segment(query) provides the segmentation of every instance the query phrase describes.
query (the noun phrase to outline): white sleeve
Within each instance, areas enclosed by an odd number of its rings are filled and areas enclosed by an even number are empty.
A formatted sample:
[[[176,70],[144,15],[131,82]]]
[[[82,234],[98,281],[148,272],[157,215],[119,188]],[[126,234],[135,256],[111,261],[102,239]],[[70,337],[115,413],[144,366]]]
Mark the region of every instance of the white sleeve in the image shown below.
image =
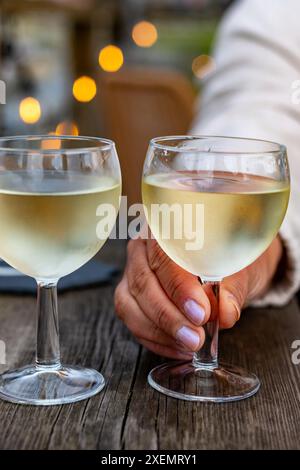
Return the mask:
[[[239,0],[229,10],[222,22],[216,43],[214,54],[216,69],[203,83],[204,87],[199,99],[197,115],[191,133],[195,134],[220,135],[259,138],[279,142],[287,146],[291,175],[291,197],[287,215],[279,233],[286,247],[287,260],[284,275],[280,282],[272,286],[263,298],[254,302],[255,305],[281,305],[287,302],[299,288],[300,284],[300,110],[300,0]]]

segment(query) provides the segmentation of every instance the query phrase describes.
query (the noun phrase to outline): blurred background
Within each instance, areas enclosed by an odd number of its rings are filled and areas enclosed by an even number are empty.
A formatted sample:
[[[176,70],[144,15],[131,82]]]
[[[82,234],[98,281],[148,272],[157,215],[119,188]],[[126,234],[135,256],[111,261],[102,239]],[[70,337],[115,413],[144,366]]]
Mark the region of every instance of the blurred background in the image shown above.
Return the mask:
[[[111,138],[116,141],[121,162],[124,180],[124,191],[129,197],[131,203],[140,198],[137,186],[149,138],[159,135],[186,133],[193,118],[194,99],[201,90],[201,82],[218,67],[210,55],[217,26],[222,14],[232,1],[228,0],[0,0],[0,79],[6,83],[6,105],[0,105],[0,135],[47,133],[102,136]]]

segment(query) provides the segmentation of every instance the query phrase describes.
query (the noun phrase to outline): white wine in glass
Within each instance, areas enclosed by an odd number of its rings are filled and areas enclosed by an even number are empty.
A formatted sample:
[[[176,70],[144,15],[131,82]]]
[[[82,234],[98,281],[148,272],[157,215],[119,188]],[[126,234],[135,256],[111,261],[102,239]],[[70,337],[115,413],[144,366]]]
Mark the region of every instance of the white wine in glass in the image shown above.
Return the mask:
[[[105,139],[84,137],[52,136],[21,136],[0,138],[0,256],[8,263],[19,271],[36,279],[38,290],[36,363],[19,369],[6,372],[0,376],[0,398],[13,402],[38,405],[53,405],[73,402],[87,398],[99,392],[105,385],[104,377],[97,371],[79,366],[63,365],[60,360],[58,328],[57,293],[56,289],[58,280],[74,271],[91,259],[103,246],[115,222],[119,207],[121,188],[121,176],[119,163],[114,143]],[[98,210],[108,203],[112,209],[105,228],[99,223]]]
[[[29,178],[27,172],[14,172],[4,175],[0,175],[0,219],[1,223],[0,238],[0,247],[1,254],[9,264],[29,276],[40,279],[58,279],[72,272],[85,263],[98,252],[106,240],[105,235],[99,237],[95,231],[96,211],[98,206],[102,204],[112,204],[117,214],[119,205],[120,189],[120,183],[112,177],[103,176],[85,175],[69,172],[66,178],[58,177],[56,172],[44,171],[43,178],[35,180],[33,175]],[[116,220],[111,219],[111,230]]]
[[[200,171],[176,175],[165,173],[146,176],[143,182],[143,200],[147,211],[149,224],[153,234],[170,258],[189,272],[197,275],[201,272],[206,278],[211,277],[221,279],[231,273],[237,272],[254,261],[270,244],[278,230],[287,208],[289,197],[289,184],[269,178],[252,175],[234,175],[224,172],[220,174],[216,172],[212,178]],[[190,204],[191,228],[196,227],[197,205],[202,205],[204,210],[203,236],[204,240],[203,247],[199,250],[187,249],[186,245],[190,242],[183,229],[181,238],[176,238],[174,232],[176,225],[170,223],[170,236],[164,237],[162,230],[163,226],[158,217],[151,218],[151,208],[153,204],[173,206],[178,204],[183,215],[186,206]]]
[[[152,139],[145,162],[142,190],[146,216],[153,235],[167,255],[180,266],[189,272],[200,277],[203,284],[209,284],[218,301],[220,283],[223,278],[239,271],[249,265],[265,251],[277,234],[286,212],[290,193],[289,174],[285,147],[274,143],[250,139],[227,138],[223,137],[178,136]],[[218,357],[218,313],[215,309],[212,313],[210,320],[204,327],[206,338],[203,348],[195,355],[192,363],[165,364],[152,370],[148,378],[150,384],[163,393],[188,400],[209,401],[230,401],[245,398],[255,393],[259,387],[259,381],[256,376],[237,367],[219,364]]]

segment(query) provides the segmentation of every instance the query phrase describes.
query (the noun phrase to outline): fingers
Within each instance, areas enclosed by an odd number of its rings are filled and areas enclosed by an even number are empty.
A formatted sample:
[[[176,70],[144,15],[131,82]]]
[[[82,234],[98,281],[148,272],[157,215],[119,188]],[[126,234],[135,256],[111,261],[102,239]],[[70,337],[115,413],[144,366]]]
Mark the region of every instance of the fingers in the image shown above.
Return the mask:
[[[128,245],[128,261],[126,273],[128,282],[128,287],[130,294],[135,300],[139,307],[150,321],[155,324],[157,328],[165,333],[187,349],[189,351],[195,351],[199,349],[204,341],[204,332],[202,327],[196,325],[185,316],[167,296],[159,282],[155,274],[149,267],[146,249],[146,244],[140,240],[136,240]]]
[[[221,284],[220,295],[219,316],[220,328],[230,328],[240,319],[241,311],[247,299],[249,288],[249,274],[247,268],[224,279]]]
[[[147,255],[150,268],[155,274],[159,282],[170,299],[186,317],[189,320],[196,325],[201,325],[207,322],[210,315],[210,303],[208,298],[200,284],[197,277],[189,273],[181,268],[168,257],[160,247],[156,240],[150,238],[147,241]]]
[[[140,340],[145,340],[167,346],[174,349],[180,349],[176,341],[164,332],[158,328],[158,326],[146,317],[133,297],[129,294],[127,279],[125,275],[115,291],[115,304],[118,317],[123,321],[133,334],[136,337]]]
[[[171,358],[180,359],[186,359],[191,357],[192,353],[188,351],[186,351],[184,347],[180,347],[176,341],[161,330],[152,322],[146,317],[134,299],[129,293],[126,275],[124,275],[123,279],[117,287],[115,293],[115,304],[117,315],[125,324],[141,344],[145,345],[149,349],[154,352]]]

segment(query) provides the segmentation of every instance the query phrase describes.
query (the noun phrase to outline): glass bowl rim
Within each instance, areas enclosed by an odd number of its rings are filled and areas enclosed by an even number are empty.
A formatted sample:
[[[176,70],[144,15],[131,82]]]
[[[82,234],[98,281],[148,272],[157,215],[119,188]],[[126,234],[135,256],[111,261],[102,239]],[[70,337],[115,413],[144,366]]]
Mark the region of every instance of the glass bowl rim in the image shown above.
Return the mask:
[[[4,136],[0,137],[0,152],[17,153],[26,153],[30,154],[34,153],[39,154],[75,154],[94,151],[105,151],[115,149],[115,142],[107,138],[88,136],[57,135],[39,134],[30,134],[28,135]],[[49,149],[34,149],[18,147],[18,148],[2,146],[2,142],[11,141],[28,141],[31,140],[60,140],[69,141],[74,140],[78,141],[95,142],[95,146],[85,147],[71,148]]]
[[[249,155],[278,154],[282,154],[286,153],[286,146],[272,141],[254,138],[231,136],[191,134],[189,135],[171,135],[152,138],[149,145],[152,147],[171,152],[187,153],[192,152],[198,152],[202,154],[238,155],[246,156]],[[249,141],[255,143],[268,144],[276,148],[266,150],[256,151],[216,150],[208,151],[210,150],[202,150],[198,148],[173,146],[162,143],[165,141],[167,142],[173,140],[191,140],[189,141],[198,140],[214,139],[232,141],[238,141],[245,142]]]

